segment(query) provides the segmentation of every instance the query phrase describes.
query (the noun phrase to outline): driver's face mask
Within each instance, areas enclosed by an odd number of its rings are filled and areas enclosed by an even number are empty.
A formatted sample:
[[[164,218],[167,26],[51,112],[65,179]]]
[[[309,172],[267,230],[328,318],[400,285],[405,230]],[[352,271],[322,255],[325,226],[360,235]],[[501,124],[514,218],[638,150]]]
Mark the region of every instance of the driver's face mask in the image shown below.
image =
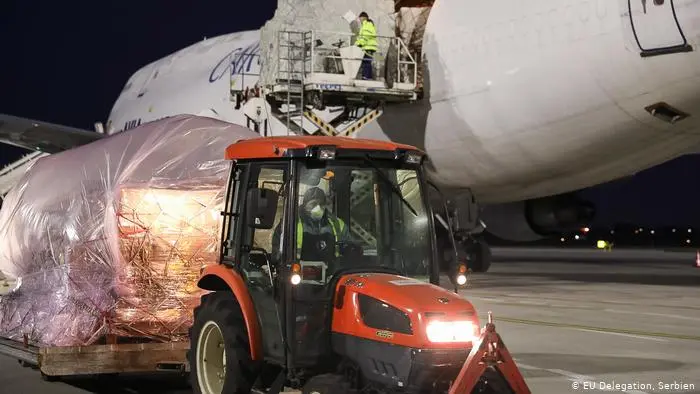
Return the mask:
[[[314,219],[317,220],[321,219],[324,213],[324,209],[318,204],[314,204],[313,208],[309,211],[309,215]]]
[[[315,220],[319,220],[323,216],[324,212],[324,208],[319,202],[318,200],[309,200],[305,205],[305,209],[307,213],[311,218]]]

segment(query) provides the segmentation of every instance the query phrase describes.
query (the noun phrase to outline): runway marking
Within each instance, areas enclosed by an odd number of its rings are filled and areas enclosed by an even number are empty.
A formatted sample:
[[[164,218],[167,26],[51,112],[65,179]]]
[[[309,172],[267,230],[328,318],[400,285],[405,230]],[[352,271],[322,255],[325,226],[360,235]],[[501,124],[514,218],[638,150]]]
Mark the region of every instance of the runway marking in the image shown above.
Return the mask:
[[[639,314],[651,316],[662,317],[672,318],[684,320],[696,321],[700,321],[700,318],[691,317],[678,315],[658,313],[648,312],[638,312],[621,310],[611,309],[604,309],[604,311],[609,312],[615,313],[634,314]]]
[[[656,332],[650,332],[639,330],[610,328],[581,325],[576,324],[560,323],[535,320],[512,318],[500,316],[493,319],[497,322],[499,321],[520,324],[565,328],[582,329],[594,331],[598,331],[608,333],[612,333],[629,334],[650,337],[657,337],[675,339],[680,339],[696,341],[700,341],[700,336],[694,335],[677,334]]]
[[[487,297],[473,296],[468,296],[463,294],[464,297],[468,299],[476,299],[484,301],[495,302],[503,302],[503,300],[498,298]]]
[[[565,377],[572,382],[589,382],[594,383],[600,380],[593,377],[559,369],[554,369],[542,368],[521,363],[516,360],[516,364],[520,367],[524,369],[537,370],[549,372],[558,375]],[[620,390],[621,392],[631,394],[650,394],[643,391],[633,390]]]
[[[631,302],[607,300],[603,301],[599,300],[569,299],[556,298],[558,299],[527,297],[520,297],[523,298],[533,298],[546,301],[555,302],[564,302],[596,304],[612,304],[618,306],[628,306],[650,308],[650,307],[663,308],[685,309],[686,310],[700,311],[700,307],[696,307],[687,305],[667,305],[644,303],[635,303]],[[507,305],[521,305],[519,300],[507,300],[500,298],[492,298],[500,295],[491,296],[487,295],[480,296],[461,292],[459,294],[468,299],[470,298],[496,302]],[[567,308],[594,309],[598,309],[594,306],[574,305],[568,305]],[[506,297],[511,298],[506,295],[500,294],[501,297]]]
[[[622,333],[616,332],[612,332],[597,330],[575,328],[575,330],[579,331],[595,333],[621,336],[645,340],[650,340],[660,342],[668,342],[668,340],[666,339],[653,337]]]
[[[522,305],[526,305],[545,306],[551,306],[548,302],[544,301],[526,300],[521,300],[523,301],[518,301],[518,304]]]

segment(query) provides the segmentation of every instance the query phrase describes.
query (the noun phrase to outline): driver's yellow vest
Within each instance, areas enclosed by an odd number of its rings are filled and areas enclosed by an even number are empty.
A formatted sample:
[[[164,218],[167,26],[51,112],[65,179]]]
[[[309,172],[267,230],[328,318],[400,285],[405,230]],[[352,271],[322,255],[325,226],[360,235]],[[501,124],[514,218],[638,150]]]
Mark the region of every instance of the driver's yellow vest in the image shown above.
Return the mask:
[[[343,221],[339,219],[334,220],[329,217],[328,222],[335,238],[336,242],[338,242],[339,236],[339,232],[343,231],[345,225]],[[303,242],[303,236],[304,230],[302,221],[298,218],[297,225],[297,259],[301,259],[301,253]],[[336,244],[336,251],[335,253],[336,257],[339,256],[339,250]]]

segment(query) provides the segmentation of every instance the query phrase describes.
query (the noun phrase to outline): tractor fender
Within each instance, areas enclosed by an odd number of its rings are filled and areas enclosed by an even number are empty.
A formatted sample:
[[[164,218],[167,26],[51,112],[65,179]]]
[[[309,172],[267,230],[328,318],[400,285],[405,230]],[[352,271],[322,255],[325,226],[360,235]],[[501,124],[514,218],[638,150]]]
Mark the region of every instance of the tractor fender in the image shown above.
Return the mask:
[[[239,305],[245,325],[248,336],[251,357],[253,361],[262,360],[262,351],[261,334],[258,320],[256,316],[256,311],[251,296],[245,283],[239,273],[223,265],[218,264],[206,266],[202,271],[201,276],[197,284],[199,288],[212,291],[231,291],[234,295]]]

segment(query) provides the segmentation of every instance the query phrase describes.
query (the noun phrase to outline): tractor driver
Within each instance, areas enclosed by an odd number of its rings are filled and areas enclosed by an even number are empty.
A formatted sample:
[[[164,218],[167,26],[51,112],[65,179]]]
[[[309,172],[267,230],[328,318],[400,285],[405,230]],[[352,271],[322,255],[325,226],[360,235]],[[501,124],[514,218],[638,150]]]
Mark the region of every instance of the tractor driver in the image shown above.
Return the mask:
[[[312,187],[307,190],[299,207],[299,218],[297,222],[296,240],[297,252],[297,258],[306,261],[322,261],[328,263],[334,261],[339,254],[337,243],[350,241],[348,228],[344,221],[331,213],[327,208],[327,197],[323,190],[317,187]],[[279,245],[281,226],[281,222],[275,230],[273,236],[273,245]]]

